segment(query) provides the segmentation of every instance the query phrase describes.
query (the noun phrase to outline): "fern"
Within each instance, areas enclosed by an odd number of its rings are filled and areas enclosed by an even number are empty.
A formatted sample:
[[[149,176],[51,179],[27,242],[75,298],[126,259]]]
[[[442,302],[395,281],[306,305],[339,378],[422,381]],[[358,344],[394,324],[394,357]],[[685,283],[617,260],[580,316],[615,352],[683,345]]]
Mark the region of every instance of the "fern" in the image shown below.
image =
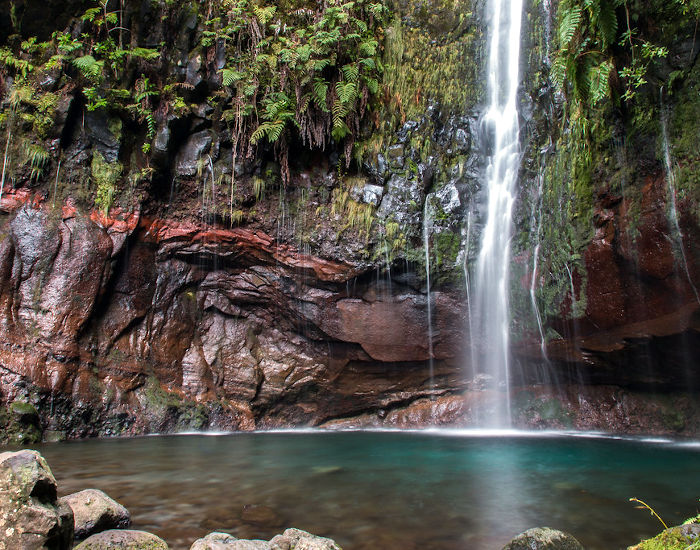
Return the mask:
[[[347,64],[342,67],[342,72],[346,79],[351,82],[356,83],[359,78],[359,69],[357,65],[351,64]]]
[[[565,50],[569,48],[574,36],[579,29],[582,18],[582,10],[581,6],[576,5],[568,7],[564,12],[559,27],[559,35],[560,47]]]
[[[313,84],[313,96],[315,104],[321,109],[325,112],[328,112],[327,102],[328,84],[323,78],[315,77]]]
[[[73,64],[85,78],[94,83],[99,83],[102,77],[102,73],[104,66],[104,61],[98,61],[91,55],[84,55],[86,56],[79,57],[73,60]]]
[[[225,68],[221,70],[222,78],[222,85],[226,87],[230,86],[239,81],[244,77],[244,73],[234,70]]]
[[[344,105],[350,104],[351,102],[355,100],[358,94],[358,89],[357,82],[353,81],[346,81],[348,82],[338,81],[335,87],[338,98],[340,102]]]
[[[152,60],[161,56],[160,51],[154,49],[148,48],[137,47],[130,49],[126,50],[127,54],[133,57],[146,60]]]
[[[277,120],[275,121],[266,121],[260,124],[256,130],[251,135],[250,141],[254,144],[264,137],[266,137],[269,142],[275,142],[280,136],[285,126],[285,120]]]
[[[365,81],[366,86],[367,84],[367,88],[372,95],[377,94],[377,93],[379,89],[379,83],[377,79],[373,78],[367,78],[366,76]]]
[[[609,93],[609,78],[613,68],[611,61],[605,61],[599,65],[591,66],[588,71],[588,86],[590,102],[594,105],[598,103],[607,97]]]
[[[613,0],[601,0],[600,6],[597,12],[597,28],[601,37],[604,49],[606,49],[615,43],[618,28],[617,17],[615,12],[616,2]]]

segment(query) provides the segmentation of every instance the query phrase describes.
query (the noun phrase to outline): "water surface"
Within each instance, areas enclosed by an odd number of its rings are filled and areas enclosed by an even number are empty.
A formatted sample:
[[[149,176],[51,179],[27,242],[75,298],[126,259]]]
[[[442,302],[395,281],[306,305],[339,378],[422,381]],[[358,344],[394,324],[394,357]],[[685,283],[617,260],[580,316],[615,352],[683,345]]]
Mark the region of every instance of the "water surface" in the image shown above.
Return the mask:
[[[628,499],[635,496],[650,503],[670,526],[696,514],[700,492],[700,448],[675,444],[560,436],[477,437],[459,432],[340,432],[297,433],[245,433],[215,436],[193,435],[83,441],[39,446],[58,480],[61,495],[94,486],[105,491],[131,510],[134,527],[159,534],[175,549],[188,549],[194,539],[214,530],[227,531],[241,538],[269,538],[289,525],[334,538],[347,550],[454,550],[499,550],[511,537],[529,527],[545,525],[571,532],[590,550],[620,549],[659,531],[660,525],[647,511],[637,510]]]

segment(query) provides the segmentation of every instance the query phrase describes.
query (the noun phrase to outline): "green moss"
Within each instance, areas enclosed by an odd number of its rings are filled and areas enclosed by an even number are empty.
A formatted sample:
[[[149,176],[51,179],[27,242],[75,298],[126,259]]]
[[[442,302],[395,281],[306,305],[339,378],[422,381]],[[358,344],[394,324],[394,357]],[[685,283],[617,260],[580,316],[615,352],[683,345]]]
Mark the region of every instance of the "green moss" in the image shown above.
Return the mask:
[[[569,428],[573,427],[573,415],[565,409],[559,400],[555,398],[545,397],[536,397],[531,391],[522,391],[515,395],[512,404],[513,410],[515,417],[520,417],[527,422],[536,421],[541,422],[547,425],[562,426]]]
[[[24,416],[33,416],[38,417],[38,413],[36,409],[32,404],[20,401],[16,401],[10,404],[10,412],[15,415]]]
[[[438,283],[459,282],[463,281],[463,270],[461,266],[457,266],[457,261],[462,245],[460,235],[447,230],[435,234],[433,241],[433,251],[435,259],[435,267],[438,271]]]
[[[23,445],[37,443],[42,440],[42,434],[38,412],[34,406],[29,403],[21,401],[15,401],[6,408],[0,408],[0,443],[19,444]]]
[[[117,162],[111,163],[107,162],[99,151],[94,151],[91,166],[91,173],[93,181],[96,185],[95,205],[106,214],[112,206],[117,189],[116,185],[121,175],[122,169],[122,165]]]
[[[698,539],[697,535],[694,536],[684,533],[683,527],[677,526],[665,530],[655,537],[644,541],[630,548],[630,550],[689,550],[692,546],[693,550],[696,546]]]

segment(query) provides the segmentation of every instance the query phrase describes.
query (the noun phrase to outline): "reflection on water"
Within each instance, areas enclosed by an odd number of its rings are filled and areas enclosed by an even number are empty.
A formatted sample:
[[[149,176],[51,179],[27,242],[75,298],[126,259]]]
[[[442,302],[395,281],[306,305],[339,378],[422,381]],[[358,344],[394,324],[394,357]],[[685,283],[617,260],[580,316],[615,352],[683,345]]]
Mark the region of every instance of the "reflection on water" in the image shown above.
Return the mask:
[[[695,514],[700,494],[700,449],[694,447],[567,437],[496,437],[446,436],[427,433],[266,433],[217,436],[176,436],[77,442],[39,446],[58,480],[61,495],[94,486],[105,491],[130,509],[135,528],[151,531],[165,538],[173,549],[187,549],[196,538],[214,530],[225,530],[241,538],[270,538],[289,525],[336,539],[347,550],[412,550],[500,549],[512,536],[530,527],[544,525],[572,532],[589,550],[622,548],[658,531],[660,527],[648,513],[637,510],[627,500],[636,496],[650,503],[669,525]]]

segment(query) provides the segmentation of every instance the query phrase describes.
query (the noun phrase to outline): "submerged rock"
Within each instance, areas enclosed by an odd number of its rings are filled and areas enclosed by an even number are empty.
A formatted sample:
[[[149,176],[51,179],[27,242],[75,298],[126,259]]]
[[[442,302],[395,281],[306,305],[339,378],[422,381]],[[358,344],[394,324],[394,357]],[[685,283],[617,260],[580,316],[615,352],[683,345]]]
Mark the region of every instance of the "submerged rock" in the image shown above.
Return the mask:
[[[69,507],[58,502],[56,481],[48,465],[38,452],[29,450],[0,453],[0,532],[3,536],[0,540],[0,550],[35,549],[58,550],[67,550],[71,547],[73,539],[73,513]]]
[[[258,505],[245,505],[241,513],[241,519],[245,522],[251,524],[272,527],[278,527],[283,525],[283,521],[277,513],[270,507]]]
[[[75,537],[81,539],[108,529],[122,529],[127,527],[131,524],[130,514],[126,508],[112,499],[102,491],[95,489],[87,489],[61,498],[60,502],[67,504],[74,511]]]
[[[520,534],[510,541],[502,550],[584,550],[583,546],[571,535],[557,530],[545,527],[539,528],[532,528]]]
[[[168,545],[160,538],[152,534],[143,531],[129,530],[108,530],[91,536],[87,539],[75,547],[74,550],[168,550]]]

